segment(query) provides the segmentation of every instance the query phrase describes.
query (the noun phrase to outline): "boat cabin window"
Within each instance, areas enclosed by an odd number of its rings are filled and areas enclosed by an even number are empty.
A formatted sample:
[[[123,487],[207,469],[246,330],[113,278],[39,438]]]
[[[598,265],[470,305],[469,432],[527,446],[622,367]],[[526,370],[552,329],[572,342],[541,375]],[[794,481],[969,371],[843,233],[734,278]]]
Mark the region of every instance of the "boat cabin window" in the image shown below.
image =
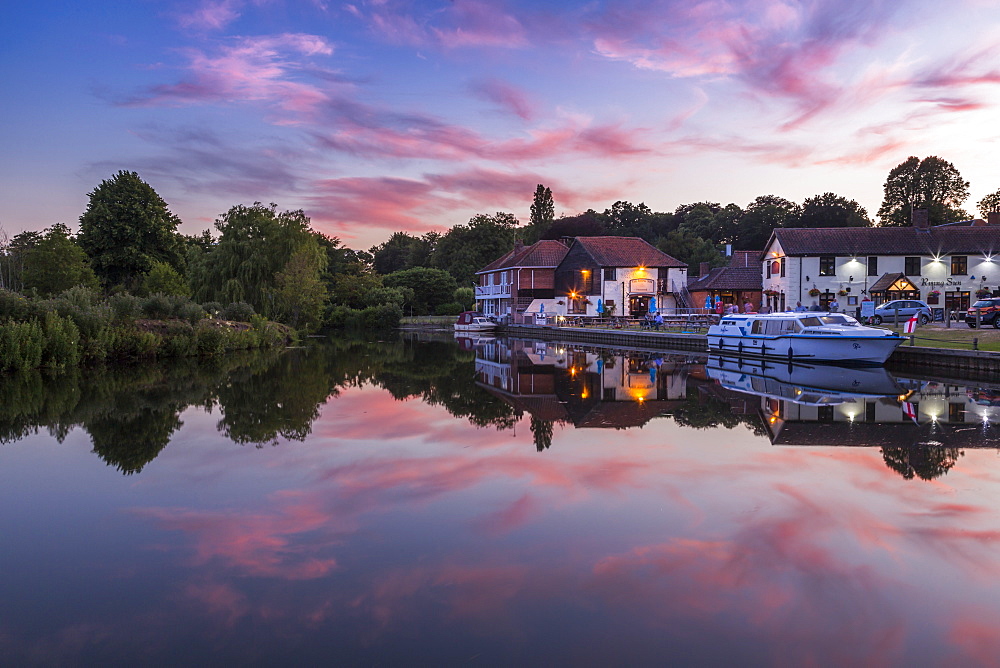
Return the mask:
[[[800,321],[804,327],[811,327],[820,326],[821,322],[819,318],[814,316],[802,318]]]
[[[765,325],[764,334],[771,335],[776,335],[796,332],[801,331],[801,326],[797,319],[774,319],[765,321]]]
[[[752,323],[751,332],[752,334],[759,335],[764,333],[764,326],[763,328],[764,321],[760,320],[756,320]]]

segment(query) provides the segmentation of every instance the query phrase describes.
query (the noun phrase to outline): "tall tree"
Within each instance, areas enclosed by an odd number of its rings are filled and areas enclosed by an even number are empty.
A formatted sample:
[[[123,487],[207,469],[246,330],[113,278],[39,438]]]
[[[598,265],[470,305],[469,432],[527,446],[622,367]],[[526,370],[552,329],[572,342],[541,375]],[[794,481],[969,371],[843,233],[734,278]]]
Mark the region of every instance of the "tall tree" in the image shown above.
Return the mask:
[[[158,260],[178,267],[181,259],[176,229],[180,220],[169,211],[163,199],[134,172],[120,171],[110,179],[102,181],[89,195],[90,199],[87,209],[80,219],[79,243],[89,256],[95,272],[106,286],[123,285],[133,289]]]
[[[43,237],[42,233],[35,231],[23,231],[11,238],[0,230],[0,288],[18,292],[24,289],[24,272],[26,259],[30,251],[37,246]]]
[[[400,231],[395,233],[386,241],[379,245],[372,247],[369,252],[373,255],[373,268],[377,273],[384,275],[416,266],[411,263],[418,253],[414,251],[414,246],[423,243],[421,239]]]
[[[1000,212],[1000,190],[997,191],[988,195],[978,202],[977,208],[984,219],[987,219],[989,213]]]
[[[958,221],[969,217],[968,213],[960,208],[968,196],[969,183],[963,179],[953,164],[936,156],[930,156],[922,160],[912,156],[891,170],[884,185],[884,199],[878,213],[882,226],[907,226],[911,224],[912,211],[916,208],[928,210],[931,225]]]
[[[37,290],[39,294],[46,297],[63,291],[78,285],[94,288],[98,288],[98,281],[89,264],[87,255],[73,240],[69,230],[65,225],[57,223],[46,230],[43,236],[26,254],[23,273],[24,288]]]
[[[530,209],[530,217],[529,222],[524,231],[527,243],[533,243],[542,238],[542,236],[551,225],[555,219],[554,201],[551,189],[542,184],[538,184],[535,191]]]
[[[794,226],[798,219],[800,211],[798,205],[786,199],[772,195],[758,196],[752,203],[747,206],[737,225],[737,236],[734,242],[734,248],[742,250],[753,250],[762,249],[775,228]]]
[[[417,315],[433,314],[438,306],[452,302],[458,285],[449,273],[435,268],[417,267],[394,273],[384,277],[384,286],[392,288],[408,288],[412,290],[413,300],[407,307],[412,307],[413,313]]]
[[[817,228],[832,227],[863,227],[870,226],[871,222],[865,209],[855,201],[835,194],[830,191],[805,200],[803,204],[801,214],[797,223],[799,227]]]
[[[325,254],[318,244],[302,244],[292,255],[282,270],[275,276],[276,291],[283,321],[294,328],[301,328],[314,332],[320,326],[327,292],[321,279],[321,271],[326,262]]]
[[[502,255],[512,248],[519,221],[511,213],[499,212],[494,215],[476,214],[467,225],[457,225],[440,238],[431,259],[433,266],[445,270],[461,285],[472,285],[475,272]]]
[[[591,208],[583,213],[574,216],[562,217],[552,223],[541,238],[549,240],[556,240],[566,237],[578,237],[601,236],[605,234],[605,226],[603,216]]]
[[[216,220],[216,227],[221,235],[216,245],[208,252],[199,257],[189,257],[189,277],[196,299],[202,302],[215,301],[224,303],[244,301],[252,305],[257,312],[270,317],[280,317],[286,312],[278,297],[277,274],[285,269],[295,253],[304,249],[310,262],[314,262],[319,271],[326,267],[327,257],[320,251],[317,237],[310,228],[310,221],[301,210],[278,212],[275,203],[267,207],[256,201],[252,206],[236,205]]]

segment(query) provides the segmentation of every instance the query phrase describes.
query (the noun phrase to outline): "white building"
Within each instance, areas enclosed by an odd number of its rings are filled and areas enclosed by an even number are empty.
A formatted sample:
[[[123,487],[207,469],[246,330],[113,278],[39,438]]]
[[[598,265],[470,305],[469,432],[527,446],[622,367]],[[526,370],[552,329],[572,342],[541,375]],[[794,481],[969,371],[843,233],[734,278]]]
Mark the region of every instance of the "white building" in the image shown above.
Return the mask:
[[[959,224],[935,226],[851,228],[775,229],[762,254],[764,302],[773,310],[793,309],[798,301],[807,307],[815,304],[824,308],[836,296],[842,310],[853,312],[860,302],[869,298],[877,304],[894,299],[921,299],[935,308],[965,309],[982,294],[1000,294],[1000,216],[991,216],[990,224],[980,220]]]

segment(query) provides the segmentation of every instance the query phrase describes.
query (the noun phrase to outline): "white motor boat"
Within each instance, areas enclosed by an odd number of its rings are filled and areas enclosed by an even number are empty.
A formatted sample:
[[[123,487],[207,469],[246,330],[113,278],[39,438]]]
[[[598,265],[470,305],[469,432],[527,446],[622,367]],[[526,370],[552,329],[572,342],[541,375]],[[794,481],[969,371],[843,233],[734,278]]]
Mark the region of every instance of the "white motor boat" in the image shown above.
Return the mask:
[[[708,333],[709,352],[746,357],[767,358],[798,362],[819,362],[849,365],[882,365],[905,338],[888,329],[861,325],[855,318],[842,313],[814,312],[782,312],[766,314],[734,314],[723,316],[719,323],[710,327]]]
[[[454,326],[455,332],[485,332],[492,331],[497,327],[496,323],[480,312],[468,311],[460,314]]]

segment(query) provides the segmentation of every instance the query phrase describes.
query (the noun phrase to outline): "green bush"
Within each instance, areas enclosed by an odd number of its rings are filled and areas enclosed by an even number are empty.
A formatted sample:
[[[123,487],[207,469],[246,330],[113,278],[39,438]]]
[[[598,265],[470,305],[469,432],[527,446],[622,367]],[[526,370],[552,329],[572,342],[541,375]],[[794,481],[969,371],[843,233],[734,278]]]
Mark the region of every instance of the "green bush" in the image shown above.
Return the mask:
[[[0,289],[0,321],[10,318],[15,321],[27,321],[35,312],[34,305],[32,301],[17,293],[4,289]]]
[[[42,358],[44,345],[44,335],[41,327],[37,321],[23,322],[16,322],[8,320],[0,325],[0,370],[26,371],[40,366]]]
[[[194,325],[207,316],[206,312],[203,307],[193,302],[187,302],[179,307],[176,313],[176,316]]]
[[[111,308],[115,323],[131,323],[142,314],[142,301],[139,297],[132,295],[127,292],[124,292],[111,296],[108,301]]]
[[[223,305],[219,302],[211,301],[213,302],[206,302],[201,305],[202,307],[209,317],[221,317],[225,309]]]
[[[213,355],[221,353],[225,350],[226,342],[226,335],[222,329],[204,323],[195,329],[196,339],[196,347],[198,355]]]
[[[197,341],[193,331],[191,333],[185,334],[175,334],[165,337],[162,343],[159,354],[165,357],[184,357],[193,356],[198,353]]]
[[[251,317],[255,314],[255,310],[250,304],[243,302],[234,302],[225,307],[223,315],[224,319],[237,322],[250,322]]]
[[[361,313],[361,325],[367,330],[379,331],[397,328],[403,315],[402,309],[396,304],[382,304],[384,305],[370,307],[363,309]]]
[[[126,327],[117,327],[110,330],[107,345],[107,357],[114,360],[125,361],[154,357],[162,342],[162,337],[156,334]]]
[[[157,293],[149,296],[143,300],[141,306],[142,313],[146,318],[153,319],[164,319],[173,315],[174,305],[173,300],[167,295],[161,293]]]
[[[455,302],[442,304],[436,307],[435,312],[436,315],[453,315],[457,316],[465,310],[462,304]]]
[[[51,311],[45,314],[44,327],[44,339],[41,365],[50,368],[59,368],[72,367],[79,364],[81,353],[79,330],[72,319],[62,317]]]

